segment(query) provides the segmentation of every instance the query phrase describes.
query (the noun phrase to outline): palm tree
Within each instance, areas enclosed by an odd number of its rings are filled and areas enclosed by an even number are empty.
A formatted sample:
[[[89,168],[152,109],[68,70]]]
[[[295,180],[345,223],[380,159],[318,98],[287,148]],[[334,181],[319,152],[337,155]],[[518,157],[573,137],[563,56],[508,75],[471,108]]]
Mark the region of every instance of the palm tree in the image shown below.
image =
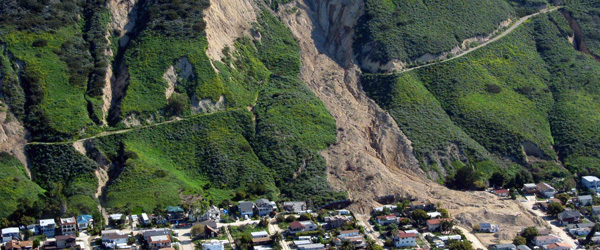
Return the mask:
[[[442,220],[440,223],[440,225],[442,232],[451,230],[453,228],[454,224],[455,223],[451,220]]]

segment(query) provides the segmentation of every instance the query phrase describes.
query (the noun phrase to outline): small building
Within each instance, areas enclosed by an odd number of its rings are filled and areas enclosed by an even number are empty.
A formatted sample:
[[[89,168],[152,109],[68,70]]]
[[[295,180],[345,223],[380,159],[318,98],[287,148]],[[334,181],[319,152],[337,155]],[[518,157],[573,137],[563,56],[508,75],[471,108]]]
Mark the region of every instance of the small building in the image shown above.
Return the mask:
[[[547,235],[545,236],[536,236],[533,240],[533,244],[536,246],[541,247],[552,244],[561,242],[563,240],[559,237],[554,235]]]
[[[290,233],[295,233],[293,234],[300,232],[313,231],[317,230],[317,226],[311,221],[295,221],[289,224],[289,229]]]
[[[141,216],[141,222],[143,225],[147,225],[151,223],[149,216],[146,213],[142,213]]]
[[[433,219],[427,220],[427,224],[428,230],[432,232],[436,231],[441,230],[441,222],[444,221],[450,221],[450,219],[448,218],[442,218],[440,219]]]
[[[316,243],[314,244],[309,244],[298,246],[298,250],[321,250],[325,249],[325,245],[324,245],[320,243]]]
[[[583,196],[578,196],[578,206],[589,206],[593,205],[593,199],[591,195],[585,195]]]
[[[142,235],[146,241],[149,241],[151,236],[160,236],[169,235],[171,234],[171,230],[168,228],[160,228],[156,229],[151,229],[143,231]]]
[[[149,237],[148,244],[150,250],[158,250],[164,248],[170,248],[171,246],[171,239],[169,235],[160,235],[158,236],[153,236]]]
[[[56,236],[56,245],[58,249],[61,249],[70,248],[74,246],[76,246],[76,237],[74,234],[70,234],[68,235],[62,235]]]
[[[434,219],[443,217],[441,216],[443,215],[439,212],[429,212],[426,214],[430,217],[428,218]]]
[[[12,240],[10,241],[5,243],[5,249],[8,250],[32,250],[33,248],[33,241],[22,241]]]
[[[539,194],[547,198],[550,198],[554,196],[556,192],[556,191],[551,185],[542,182],[537,184],[537,189]]]
[[[395,247],[411,247],[416,246],[416,244],[417,234],[413,233],[409,233],[402,231],[401,231],[397,234],[393,235],[392,239]]]
[[[201,221],[210,220],[220,220],[221,213],[219,209],[216,206],[212,205],[207,210],[200,218]]]
[[[383,215],[381,216],[377,216],[376,218],[376,222],[381,225],[388,225],[393,223],[397,223],[398,221],[398,217],[395,215]]]
[[[343,231],[340,231],[340,235],[339,233],[338,237],[348,237],[357,236],[361,233],[360,232],[359,230],[347,230]]]
[[[579,211],[573,210],[566,210],[562,212],[557,216],[559,222],[561,225],[565,225],[573,223],[579,223],[581,220],[582,215],[581,214]]]
[[[238,210],[240,213],[241,217],[247,217],[249,218],[253,216],[254,214],[254,210],[256,206],[254,202],[250,201],[240,201],[238,204]]]
[[[524,194],[534,194],[538,192],[537,185],[533,183],[526,183],[528,184],[524,184],[522,190]]]
[[[12,241],[14,239],[19,240],[21,239],[20,232],[19,228],[15,227],[10,227],[12,228],[5,228],[1,230],[2,234],[2,242],[4,243]]]
[[[167,206],[166,211],[168,220],[173,223],[185,220],[185,214],[184,209],[179,206]]]
[[[449,235],[445,236],[440,236],[437,238],[443,241],[443,242],[448,243],[453,240],[455,241],[459,241],[462,240],[462,236],[460,235]]]
[[[60,226],[61,232],[63,235],[67,235],[74,234],[77,230],[77,222],[75,218],[76,217],[71,217],[67,218],[60,218],[59,224]]]
[[[517,250],[531,250],[531,248],[530,248],[526,245],[519,245],[518,247],[517,245]]]
[[[119,230],[103,230],[101,233],[102,241],[103,245],[107,248],[115,248],[117,245],[126,244],[128,240],[129,236],[123,232]]]
[[[517,250],[517,247],[513,244],[496,244],[489,248],[492,250]]]
[[[568,244],[560,242],[556,243],[555,243],[545,246],[544,249],[549,250],[569,250],[574,249],[574,247]]]
[[[218,236],[219,234],[219,230],[217,222],[214,220],[207,220],[200,223],[201,224],[205,226],[204,235],[205,233],[205,238],[213,238]]]
[[[572,229],[568,229],[568,230],[571,235],[578,236],[586,236],[590,233],[591,229],[592,228],[570,228]]]
[[[600,215],[600,206],[592,206],[591,211],[593,215]]]
[[[335,210],[337,211],[339,215],[350,215],[350,211],[345,209],[340,209],[342,210]]]
[[[260,238],[269,237],[269,234],[265,231],[260,231],[258,232],[252,232],[250,233],[253,239],[254,238]]]
[[[93,219],[92,215],[81,215],[76,218],[78,230],[80,231],[87,230],[88,226],[90,228],[93,228]]]
[[[585,176],[583,177],[582,178],[582,184],[585,188],[589,190],[593,190],[598,193],[600,192],[600,178],[599,178],[595,176]]]
[[[39,223],[40,233],[45,235],[49,238],[53,238],[55,236],[56,224],[54,219],[41,219],[43,220],[39,220]]]
[[[335,216],[325,217],[326,226],[328,229],[332,229],[341,227],[347,223],[348,223],[352,220],[349,218],[348,217],[350,216],[336,215]]]
[[[384,212],[386,209],[390,211],[394,211],[398,208],[397,207],[396,205],[385,205],[381,207],[377,207],[373,209],[373,212],[376,213]]]
[[[479,223],[480,229],[479,231],[482,232],[490,233],[494,233],[499,231],[499,226],[494,224],[488,223]]]
[[[493,190],[493,193],[499,197],[507,197],[511,194],[510,193],[509,189],[500,189],[496,190]]]
[[[420,201],[422,200],[411,201],[410,206],[411,210],[420,209],[427,211],[434,211],[436,207],[435,204],[432,203],[428,200]]]
[[[300,213],[307,210],[306,202],[302,201],[292,201],[288,202],[284,202],[283,205],[283,210],[284,210],[291,213]]]
[[[277,206],[275,202],[267,200],[268,199],[261,198],[256,201],[256,208],[257,206],[259,216],[266,216],[277,210]]]
[[[124,214],[117,213],[115,214],[110,214],[109,217],[109,223],[112,225],[120,225],[126,223],[127,223],[127,216],[122,215]]]
[[[210,240],[212,241],[207,241],[202,243],[203,249],[204,250],[224,250],[224,245],[222,241],[218,240]]]

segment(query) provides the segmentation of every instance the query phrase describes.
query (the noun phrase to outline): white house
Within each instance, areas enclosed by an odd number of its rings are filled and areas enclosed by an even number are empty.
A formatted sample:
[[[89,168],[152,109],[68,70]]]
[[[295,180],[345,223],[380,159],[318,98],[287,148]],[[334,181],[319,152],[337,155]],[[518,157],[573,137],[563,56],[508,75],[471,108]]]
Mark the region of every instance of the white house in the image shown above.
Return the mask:
[[[201,216],[200,220],[202,221],[209,220],[216,220],[216,221],[220,220],[220,211],[217,207],[213,205],[214,206],[210,206],[205,213]]]
[[[60,218],[60,226],[61,232],[63,235],[67,235],[74,234],[77,230],[77,222],[75,218],[76,217],[70,217],[68,218]]]
[[[442,217],[442,214],[439,212],[428,212],[427,214],[429,217],[433,219],[440,218]]]
[[[202,244],[204,250],[224,250],[224,245],[222,241],[216,240],[210,240],[212,241],[207,241],[203,243]]]
[[[563,240],[559,237],[554,235],[546,235],[542,236],[536,236],[533,241],[534,245],[540,247],[552,244],[561,242]]]
[[[318,243],[314,244],[310,244],[302,245],[298,246],[298,249],[301,250],[318,250],[325,249],[325,245]]]
[[[600,178],[599,178],[595,176],[586,176],[582,177],[582,185],[588,189],[591,189],[597,192],[600,192]]]
[[[262,238],[269,237],[269,234],[265,231],[261,231],[257,232],[251,232],[252,239],[253,238]]]
[[[554,196],[556,192],[556,189],[555,189],[550,185],[546,183],[539,183],[536,185],[539,193],[547,198],[550,198]]]
[[[19,228],[15,227],[11,227],[13,228],[5,228],[1,230],[2,236],[2,241],[3,243],[10,242],[13,238],[20,239],[20,233]]]
[[[488,223],[479,223],[480,229],[481,232],[494,233],[499,231],[499,226],[494,224]]]
[[[148,215],[146,213],[142,213],[141,216],[141,223],[145,225],[150,224],[150,220]]]
[[[394,235],[393,240],[395,247],[409,247],[416,246],[416,242],[417,236],[415,233],[408,233],[401,231],[397,233],[399,234]]]

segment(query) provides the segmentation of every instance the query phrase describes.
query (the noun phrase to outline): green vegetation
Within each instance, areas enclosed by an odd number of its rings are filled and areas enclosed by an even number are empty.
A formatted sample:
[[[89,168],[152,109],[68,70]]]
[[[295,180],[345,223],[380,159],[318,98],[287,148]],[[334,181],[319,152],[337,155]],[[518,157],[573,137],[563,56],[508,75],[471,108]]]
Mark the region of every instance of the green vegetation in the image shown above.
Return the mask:
[[[526,167],[533,175],[534,180],[561,178],[570,176],[566,170],[551,161],[558,158],[573,172],[592,172],[599,167],[594,162],[599,158],[597,143],[597,129],[598,106],[591,101],[598,97],[598,63],[573,49],[566,38],[571,33],[565,20],[557,12],[538,17],[501,40],[461,58],[401,74],[388,75],[376,74],[363,75],[363,85],[368,94],[390,113],[413,142],[416,154],[427,166],[441,152],[449,152],[449,146],[454,144],[466,159],[451,159],[474,165],[478,172],[484,172],[483,178],[489,178],[498,163],[510,169],[511,175],[518,173],[518,168],[506,161],[500,162],[489,156],[488,152]],[[531,164],[526,161],[526,157],[535,157],[549,161]],[[565,188],[575,184],[568,178],[557,185]],[[523,181],[521,177],[507,182],[513,184]]]
[[[413,61],[422,56],[428,54],[436,55],[450,50],[461,43],[465,39],[477,36],[485,36],[496,30],[501,22],[513,17],[515,13],[509,4],[502,0],[421,0],[417,1],[403,0],[369,0],[365,2],[366,14],[358,26],[355,49],[362,56],[368,55],[378,61],[385,62],[394,59],[405,61]]]
[[[39,199],[39,195],[43,194],[44,190],[35,183],[30,180],[27,175],[24,167],[20,161],[7,153],[0,152],[0,217],[5,218],[15,212],[24,203],[33,203]]]
[[[586,46],[590,53],[597,56],[600,56],[600,1],[596,0],[584,0],[582,1],[567,1],[566,10],[573,19],[574,23],[580,28],[581,35]]]

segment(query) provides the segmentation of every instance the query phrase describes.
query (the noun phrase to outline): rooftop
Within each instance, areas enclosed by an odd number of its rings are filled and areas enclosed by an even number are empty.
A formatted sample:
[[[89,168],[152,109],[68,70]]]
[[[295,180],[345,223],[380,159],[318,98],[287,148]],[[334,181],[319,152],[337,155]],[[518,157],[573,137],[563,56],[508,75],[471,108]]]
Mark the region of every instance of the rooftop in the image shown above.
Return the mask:
[[[151,236],[149,242],[150,243],[161,243],[170,242],[170,237],[167,235],[159,235],[155,236]]]
[[[600,182],[600,178],[599,178],[595,176],[583,176],[582,179],[587,181],[590,182]]]
[[[70,217],[68,218],[60,218],[60,222],[62,226],[63,225],[76,224],[77,221],[76,221],[75,217]]]
[[[45,227],[50,225],[54,225],[56,224],[54,219],[43,219],[39,221],[39,223],[41,227]]]

